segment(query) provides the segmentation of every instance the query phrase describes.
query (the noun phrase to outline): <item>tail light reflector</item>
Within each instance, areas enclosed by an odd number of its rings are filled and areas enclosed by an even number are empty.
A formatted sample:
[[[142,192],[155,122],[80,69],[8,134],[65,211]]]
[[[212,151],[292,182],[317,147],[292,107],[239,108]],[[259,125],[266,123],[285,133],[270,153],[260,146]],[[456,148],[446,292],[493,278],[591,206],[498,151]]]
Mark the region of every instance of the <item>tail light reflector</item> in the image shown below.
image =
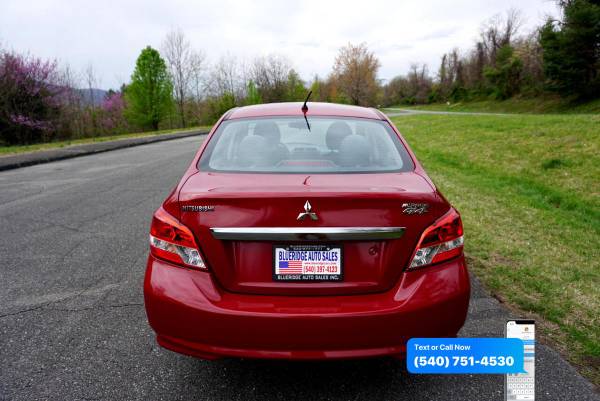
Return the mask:
[[[455,257],[459,255],[463,252],[463,231],[462,222],[460,216],[456,210],[451,207],[450,211],[436,221],[423,232],[410,265],[409,270],[435,264]]]
[[[153,255],[159,258],[181,265],[198,269],[206,269],[206,266],[200,253],[194,237],[190,229],[185,226],[161,207],[155,213],[152,220],[150,235],[150,248]]]

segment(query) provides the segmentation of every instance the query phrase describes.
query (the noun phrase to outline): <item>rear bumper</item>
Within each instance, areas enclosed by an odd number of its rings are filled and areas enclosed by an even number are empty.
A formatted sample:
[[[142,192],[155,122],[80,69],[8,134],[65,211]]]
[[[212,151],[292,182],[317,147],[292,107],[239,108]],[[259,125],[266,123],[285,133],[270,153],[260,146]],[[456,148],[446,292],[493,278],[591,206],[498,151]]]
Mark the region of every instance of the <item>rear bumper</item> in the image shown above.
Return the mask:
[[[279,296],[236,294],[223,291],[214,282],[210,273],[196,271],[175,267],[149,255],[144,287],[145,304],[149,323],[156,333],[159,345],[177,352],[203,358],[212,359],[224,356],[259,358],[306,359],[330,359],[371,357],[404,354],[406,341],[413,337],[454,337],[464,323],[468,308],[470,288],[468,275],[463,257],[429,268],[403,274],[398,284],[390,291],[374,294],[335,296]]]

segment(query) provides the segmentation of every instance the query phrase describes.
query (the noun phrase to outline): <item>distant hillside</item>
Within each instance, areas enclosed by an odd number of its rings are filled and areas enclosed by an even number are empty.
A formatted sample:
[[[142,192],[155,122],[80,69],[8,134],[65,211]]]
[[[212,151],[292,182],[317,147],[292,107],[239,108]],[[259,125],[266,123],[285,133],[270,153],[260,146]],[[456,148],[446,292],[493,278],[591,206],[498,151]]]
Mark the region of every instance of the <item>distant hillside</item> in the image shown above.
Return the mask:
[[[103,101],[108,91],[102,89],[92,88],[91,90],[86,88],[87,89],[76,89],[80,94],[82,99],[86,104],[95,106],[99,106]]]

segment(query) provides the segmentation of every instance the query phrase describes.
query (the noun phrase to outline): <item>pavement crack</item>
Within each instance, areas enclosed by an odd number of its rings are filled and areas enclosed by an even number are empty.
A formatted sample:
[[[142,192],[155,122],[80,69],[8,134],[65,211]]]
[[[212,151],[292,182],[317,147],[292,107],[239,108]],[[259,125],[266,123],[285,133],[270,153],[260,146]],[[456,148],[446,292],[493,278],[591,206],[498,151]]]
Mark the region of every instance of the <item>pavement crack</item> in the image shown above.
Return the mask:
[[[150,200],[146,198],[139,201],[129,205],[128,206],[115,209],[112,209],[98,215],[85,219],[79,221],[80,225],[84,226],[89,223],[98,221],[106,217],[120,213],[125,212],[129,210],[134,209],[145,203]]]
[[[61,258],[60,263],[63,264],[65,263],[66,259],[72,255],[78,247],[79,248],[86,240],[87,239],[82,239],[78,241],[69,249],[68,249],[66,253],[61,256]],[[80,294],[77,295],[81,295],[81,292]]]
[[[0,315],[0,318],[8,317],[26,313],[38,310],[43,308],[46,305],[40,305],[38,306],[18,311],[4,314]]]
[[[124,304],[108,305],[108,307],[115,308],[127,307],[138,306],[143,306],[144,304],[140,302],[138,303],[128,303]]]
[[[83,308],[48,308],[47,310],[59,311],[64,312],[81,312],[91,310],[98,310],[114,308],[136,307],[143,306],[143,303],[125,303],[123,304],[99,305],[92,306]]]
[[[10,215],[6,215],[0,216],[10,222],[15,219],[18,221],[12,223],[15,227],[24,222],[31,222],[38,225],[43,222],[47,226],[39,227],[39,226],[34,229],[33,232],[39,232],[50,229],[58,227],[71,232],[79,234],[102,234],[95,231],[88,231],[59,222],[54,221],[49,219],[24,217],[25,216],[12,214]]]
[[[63,301],[68,300],[74,299],[80,296],[91,288],[91,286],[85,288],[77,293],[67,297],[58,299],[50,302],[46,302],[34,307],[14,312],[7,313],[0,316],[2,318],[21,314],[35,311],[40,310],[47,310],[47,306],[53,305]]]
[[[82,312],[92,310],[99,310],[116,308],[139,307],[143,306],[143,303],[139,302],[140,303],[128,303],[118,304],[102,305],[98,305],[82,308],[52,308],[46,307],[51,304],[40,305],[36,307],[0,315],[0,319],[3,318],[31,312],[40,310],[47,311],[74,312]]]

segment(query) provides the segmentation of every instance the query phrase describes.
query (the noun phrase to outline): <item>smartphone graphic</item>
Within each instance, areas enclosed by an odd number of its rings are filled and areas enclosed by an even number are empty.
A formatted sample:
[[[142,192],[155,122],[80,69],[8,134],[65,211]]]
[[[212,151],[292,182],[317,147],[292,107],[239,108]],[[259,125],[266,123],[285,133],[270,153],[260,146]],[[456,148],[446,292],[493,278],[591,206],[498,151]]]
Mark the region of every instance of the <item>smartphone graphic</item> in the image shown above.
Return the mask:
[[[516,374],[509,374],[505,375],[505,401],[520,400],[526,400],[528,401],[535,400],[535,320],[508,320],[506,324],[505,332],[506,338],[519,338],[523,340],[524,344],[524,370],[528,373]]]

